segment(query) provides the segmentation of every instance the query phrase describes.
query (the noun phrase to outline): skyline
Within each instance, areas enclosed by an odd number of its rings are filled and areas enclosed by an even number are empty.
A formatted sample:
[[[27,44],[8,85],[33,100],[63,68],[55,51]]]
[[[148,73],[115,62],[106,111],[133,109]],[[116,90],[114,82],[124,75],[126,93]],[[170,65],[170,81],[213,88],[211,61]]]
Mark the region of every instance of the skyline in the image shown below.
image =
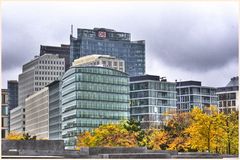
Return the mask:
[[[3,41],[2,50],[2,88],[6,88],[7,80],[16,80],[21,71],[21,66],[25,63],[31,60],[34,56],[39,54],[40,45],[59,46],[62,44],[69,44],[70,28],[72,23],[74,27],[73,31],[75,38],[77,28],[109,28],[121,32],[126,32],[131,33],[131,41],[140,40],[146,40],[146,74],[158,75],[162,77],[166,77],[168,81],[193,80],[202,81],[203,85],[218,87],[222,87],[226,85],[233,76],[237,76],[238,72],[238,36],[237,5],[233,2],[183,2],[179,3],[175,2],[127,2],[41,2],[3,2],[2,21],[2,43]],[[47,19],[51,14],[52,18]],[[113,11],[119,11],[117,14]]]

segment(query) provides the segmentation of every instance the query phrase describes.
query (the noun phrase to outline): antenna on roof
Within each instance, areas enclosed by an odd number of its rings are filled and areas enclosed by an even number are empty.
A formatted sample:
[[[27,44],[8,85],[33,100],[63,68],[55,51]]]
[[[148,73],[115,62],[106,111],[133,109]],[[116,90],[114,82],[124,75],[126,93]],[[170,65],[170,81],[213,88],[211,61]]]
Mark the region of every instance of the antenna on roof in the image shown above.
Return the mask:
[[[73,25],[71,23],[71,35],[73,35]]]

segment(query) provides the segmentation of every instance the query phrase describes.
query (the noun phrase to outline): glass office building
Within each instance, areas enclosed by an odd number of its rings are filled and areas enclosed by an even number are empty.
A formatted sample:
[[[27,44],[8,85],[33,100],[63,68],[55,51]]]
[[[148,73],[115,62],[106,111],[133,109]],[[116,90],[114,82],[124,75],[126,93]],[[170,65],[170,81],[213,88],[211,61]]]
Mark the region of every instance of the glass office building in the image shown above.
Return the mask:
[[[130,33],[116,32],[115,30],[102,28],[95,28],[93,29],[77,29],[77,38],[70,36],[70,64],[76,59],[83,56],[94,54],[98,54],[114,56],[118,58],[123,59],[125,63],[126,72],[130,75],[143,75],[145,72],[145,40],[137,41],[131,41],[131,37]]]
[[[129,118],[129,79],[127,74],[123,72],[109,68],[102,67],[96,66],[87,66],[83,67],[77,66],[73,66],[63,75],[62,80],[61,92],[62,96],[61,105],[62,103],[62,137],[64,141],[66,149],[73,149],[76,143],[76,136],[80,133],[97,127],[102,124],[117,123],[121,120]]]
[[[217,108],[217,101],[216,88],[212,87],[202,86],[200,81],[183,81],[181,82],[177,82],[177,111],[180,112],[189,112],[195,107],[199,107],[202,111],[206,107],[212,106],[216,106]]]
[[[49,95],[49,139],[51,140],[55,140],[62,139],[62,133],[61,120],[62,122],[61,115],[61,111],[62,113],[61,106],[61,93],[60,89],[61,81],[57,80],[48,85]]]
[[[130,112],[130,118],[141,122],[141,128],[145,129],[150,128],[162,128],[164,124],[169,117],[176,112],[176,83],[171,82],[167,82],[166,79],[162,79],[158,76],[150,75],[145,75],[139,76],[130,77],[130,97],[131,101]]]

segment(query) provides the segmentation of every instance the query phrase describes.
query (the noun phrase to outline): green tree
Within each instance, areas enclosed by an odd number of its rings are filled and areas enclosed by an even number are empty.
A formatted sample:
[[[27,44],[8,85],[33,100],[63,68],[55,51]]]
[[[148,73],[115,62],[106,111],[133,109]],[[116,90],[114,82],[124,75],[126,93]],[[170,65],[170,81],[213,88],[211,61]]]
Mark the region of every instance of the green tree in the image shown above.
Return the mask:
[[[132,119],[122,122],[123,127],[129,132],[132,133],[134,133],[137,137],[136,136],[137,140],[139,146],[144,146],[142,142],[145,135],[145,134],[144,130],[141,129],[141,125],[140,122],[133,119]]]
[[[37,136],[32,136],[28,133],[24,133],[21,139],[22,140],[36,140],[37,138]]]

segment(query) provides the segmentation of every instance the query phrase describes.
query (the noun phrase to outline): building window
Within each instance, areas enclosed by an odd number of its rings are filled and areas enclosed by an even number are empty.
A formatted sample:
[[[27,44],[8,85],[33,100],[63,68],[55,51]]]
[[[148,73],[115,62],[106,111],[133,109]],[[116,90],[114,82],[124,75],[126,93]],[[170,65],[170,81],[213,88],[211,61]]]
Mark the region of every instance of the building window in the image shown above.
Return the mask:
[[[228,101],[228,106],[231,106],[231,101]]]
[[[223,107],[226,107],[226,101],[223,101]]]
[[[2,129],[2,138],[5,138],[6,134],[5,136],[5,131],[6,130]]]
[[[219,107],[222,107],[222,102],[219,102]]]
[[[232,106],[236,106],[236,101],[234,99],[232,102]]]

